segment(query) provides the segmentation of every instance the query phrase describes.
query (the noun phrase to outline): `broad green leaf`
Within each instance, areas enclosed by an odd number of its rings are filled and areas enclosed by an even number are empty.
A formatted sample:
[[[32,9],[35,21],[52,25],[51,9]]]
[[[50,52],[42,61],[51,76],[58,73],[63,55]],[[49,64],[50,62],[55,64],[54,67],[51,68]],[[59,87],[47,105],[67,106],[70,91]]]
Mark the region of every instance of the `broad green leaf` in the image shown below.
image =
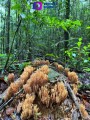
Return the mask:
[[[86,29],[90,29],[90,26],[89,26],[87,27],[86,28]]]
[[[73,22],[75,25],[81,26],[81,22],[78,20],[77,20]]]
[[[79,41],[82,41],[82,38],[79,38]]]
[[[44,56],[47,56],[55,58],[55,55],[53,54],[47,54]]]
[[[26,18],[26,15],[23,13],[20,14],[22,18]]]
[[[54,79],[60,75],[60,74],[54,70],[52,69],[50,69],[50,73],[49,71],[48,77],[51,82],[56,80]]]
[[[21,9],[21,5],[20,4],[16,4],[12,6],[11,9],[16,10],[20,10]]]
[[[83,47],[85,51],[87,48],[86,46]]]
[[[84,60],[84,63],[87,63],[88,61],[89,60]]]
[[[8,77],[6,75],[4,78],[5,82],[8,82]]]
[[[73,55],[71,56],[76,57],[76,54],[74,53],[71,54]]]
[[[77,44],[79,48],[81,46],[82,42],[79,42]]]

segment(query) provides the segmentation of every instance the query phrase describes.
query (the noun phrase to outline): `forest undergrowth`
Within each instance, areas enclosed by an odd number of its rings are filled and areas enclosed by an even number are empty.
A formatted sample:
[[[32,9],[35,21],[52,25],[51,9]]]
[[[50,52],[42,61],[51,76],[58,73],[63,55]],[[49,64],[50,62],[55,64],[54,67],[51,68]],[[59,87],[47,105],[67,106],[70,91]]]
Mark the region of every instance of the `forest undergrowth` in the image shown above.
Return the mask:
[[[90,82],[90,78],[88,77],[86,81],[89,81],[85,83],[82,78],[82,74],[79,74],[79,75],[75,72],[70,70],[69,68],[65,68],[61,65],[56,62],[51,63],[47,60],[35,60],[35,61],[31,63],[31,65],[26,66],[21,74],[17,79],[16,74],[12,73],[9,73],[6,78],[6,75],[4,78],[0,78],[0,119],[3,120],[90,120],[90,84],[86,84]],[[84,75],[85,76],[85,72]]]

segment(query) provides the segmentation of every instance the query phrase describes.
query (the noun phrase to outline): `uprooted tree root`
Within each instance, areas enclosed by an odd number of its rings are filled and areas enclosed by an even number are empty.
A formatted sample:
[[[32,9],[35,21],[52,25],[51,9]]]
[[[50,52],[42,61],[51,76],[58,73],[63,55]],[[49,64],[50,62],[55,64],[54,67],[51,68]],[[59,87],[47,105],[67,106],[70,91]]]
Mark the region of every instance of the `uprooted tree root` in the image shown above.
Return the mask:
[[[38,120],[74,120],[79,119],[77,120],[87,119],[89,120],[90,119],[88,113],[85,109],[85,106],[81,103],[79,98],[76,97],[76,95],[78,91],[78,84],[79,82],[77,74],[74,72],[70,72],[68,68],[63,69],[65,68],[63,66],[58,64],[59,63],[54,63],[53,66],[58,72],[54,71],[55,70],[52,71],[49,61],[43,61],[35,61],[33,64],[34,67],[28,66],[25,68],[24,69],[23,73],[21,74],[19,79],[15,82],[13,82],[14,76],[13,74],[9,74],[8,78],[10,85],[6,91],[6,92],[1,95],[1,97],[3,96],[4,103],[0,106],[1,112],[1,116],[3,119],[3,113],[6,111],[6,114],[8,113],[7,111],[10,113],[10,110],[7,110],[12,107],[14,108],[14,111],[20,115],[21,120],[25,120],[27,119],[29,120],[33,118],[33,119]],[[13,120],[16,119],[14,113],[11,112],[12,114],[7,114],[12,117]],[[6,110],[3,108],[7,107],[6,108]],[[39,67],[39,68],[36,67],[40,66]],[[45,65],[42,64],[47,64]],[[38,65],[43,65],[41,66]],[[14,115],[14,119],[13,117]]]

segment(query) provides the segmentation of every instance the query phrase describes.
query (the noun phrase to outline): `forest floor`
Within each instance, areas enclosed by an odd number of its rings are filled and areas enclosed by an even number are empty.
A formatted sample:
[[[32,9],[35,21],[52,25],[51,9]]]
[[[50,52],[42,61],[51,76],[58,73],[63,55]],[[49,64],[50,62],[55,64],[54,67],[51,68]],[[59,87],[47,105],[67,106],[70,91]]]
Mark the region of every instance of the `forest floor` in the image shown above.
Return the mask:
[[[80,81],[84,84],[90,84],[90,73],[88,72],[84,73],[77,73]]]
[[[78,111],[75,106],[74,103],[70,97],[67,97],[64,102],[63,101],[61,105],[55,104],[54,103],[52,107],[52,105],[48,107],[45,106],[47,105],[43,105],[40,101],[38,97],[37,98],[34,103],[38,105],[41,112],[39,115],[41,117],[38,117],[38,115],[30,118],[26,120],[85,120],[84,119],[84,118],[82,119],[80,115],[79,113],[78,115]],[[0,120],[23,120],[20,118],[20,114],[17,114],[16,110],[19,109],[20,109],[20,105],[17,106],[17,104],[21,101],[19,100],[25,98],[25,93],[20,93],[19,96],[16,97],[11,103],[6,106],[6,108],[0,111]],[[76,96],[79,101],[85,105],[87,112],[88,110],[89,116],[90,114],[90,89],[86,90],[88,89],[82,89],[78,91],[79,95],[80,96],[76,95]],[[86,85],[90,84],[90,73],[77,73],[78,77],[79,77],[79,81],[83,84]],[[0,94],[1,94],[8,88],[8,84],[5,81],[1,80],[0,81]],[[15,79],[16,81],[19,76],[18,73],[15,73]],[[90,116],[88,119],[85,119],[86,120],[90,120]],[[89,100],[88,98],[89,96]]]

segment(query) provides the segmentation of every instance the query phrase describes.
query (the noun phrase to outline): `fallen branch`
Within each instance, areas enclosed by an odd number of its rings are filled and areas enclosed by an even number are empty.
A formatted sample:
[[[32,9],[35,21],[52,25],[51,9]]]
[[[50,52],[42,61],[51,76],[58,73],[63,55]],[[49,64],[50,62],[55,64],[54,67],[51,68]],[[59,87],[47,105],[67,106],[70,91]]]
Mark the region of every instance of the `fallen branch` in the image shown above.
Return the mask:
[[[87,118],[84,118],[83,114],[82,114],[80,109],[80,105],[77,98],[74,93],[69,84],[67,81],[67,77],[66,79],[63,79],[63,81],[65,85],[67,88],[68,92],[72,99],[76,107],[76,108],[79,112],[81,117],[86,120],[90,120],[89,114]],[[72,120],[74,120],[73,117]],[[85,110],[84,112],[86,112]],[[65,77],[65,76],[64,75],[64,77]]]
[[[77,99],[73,91],[70,86],[67,82],[67,81],[63,79],[63,81],[65,85],[66,86],[69,93],[69,94],[74,102],[77,108],[78,110],[79,108],[79,104]]]
[[[19,92],[18,92],[12,97],[7,101],[3,103],[0,107],[0,111],[12,101],[13,101],[14,98],[23,91],[23,87],[22,90],[21,88]]]

